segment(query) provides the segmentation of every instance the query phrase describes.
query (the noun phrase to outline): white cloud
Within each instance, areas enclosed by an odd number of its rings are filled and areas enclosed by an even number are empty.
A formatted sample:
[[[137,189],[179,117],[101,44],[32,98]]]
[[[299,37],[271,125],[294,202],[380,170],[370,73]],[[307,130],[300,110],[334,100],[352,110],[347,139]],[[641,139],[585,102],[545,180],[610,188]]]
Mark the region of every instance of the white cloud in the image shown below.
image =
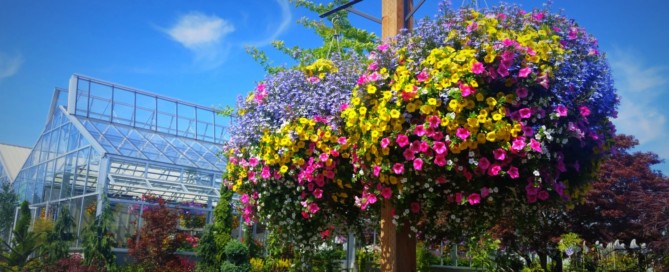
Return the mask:
[[[12,56],[0,52],[0,80],[10,77],[16,74],[20,68],[24,61],[22,56],[19,54]]]
[[[195,60],[198,65],[205,69],[216,68],[224,62],[230,48],[230,44],[225,42],[226,35],[235,31],[235,28],[233,24],[219,17],[206,15],[198,12],[192,12],[180,17],[175,25],[168,29],[164,30],[170,37],[184,46],[195,54]]]
[[[667,128],[667,117],[663,111],[663,102],[658,97],[669,90],[665,67],[644,65],[641,57],[632,51],[615,48],[609,56],[617,88],[621,97],[621,102],[619,110],[619,118],[614,122],[621,133],[633,135],[639,140],[641,145],[663,139],[669,132]],[[665,144],[667,150],[669,150],[669,144]]]
[[[249,44],[258,47],[267,45],[278,38],[283,32],[287,30],[290,25],[292,21],[292,15],[290,10],[290,6],[287,0],[275,0],[279,6],[281,10],[281,20],[276,28],[268,37],[264,39],[259,41],[252,42]]]

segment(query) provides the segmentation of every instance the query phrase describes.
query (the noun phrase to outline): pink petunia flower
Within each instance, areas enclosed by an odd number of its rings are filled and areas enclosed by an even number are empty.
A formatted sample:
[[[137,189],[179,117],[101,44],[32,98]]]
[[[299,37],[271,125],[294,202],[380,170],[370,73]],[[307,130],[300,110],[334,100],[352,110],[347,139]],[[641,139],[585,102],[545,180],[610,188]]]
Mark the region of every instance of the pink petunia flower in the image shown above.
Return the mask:
[[[377,72],[375,72],[371,73],[371,74],[367,76],[367,81],[372,82],[373,82],[377,81],[381,79],[381,75]]]
[[[548,191],[542,190],[537,194],[537,198],[543,201],[547,200],[549,198],[549,194]]]
[[[240,199],[241,203],[246,204],[249,202],[249,196],[246,194],[242,194],[240,197]]]
[[[445,176],[439,176],[438,178],[437,176],[436,182],[439,184],[443,184],[447,182],[447,180]]]
[[[270,177],[270,171],[268,166],[264,166],[261,173],[261,177],[264,179],[269,179]]]
[[[396,139],[396,143],[401,147],[403,147],[410,143],[409,142],[408,136],[401,134],[399,134]]]
[[[318,199],[322,198],[323,190],[318,188],[313,191],[313,193],[314,197]]]
[[[447,153],[447,147],[445,143],[440,141],[435,141],[433,144],[433,148],[435,152],[439,155],[446,155]]]
[[[584,117],[587,117],[591,113],[588,107],[586,106],[581,106],[579,109],[580,114]]]
[[[470,132],[467,129],[463,128],[458,128],[456,131],[456,136],[463,140],[465,140],[470,136]]]
[[[522,151],[526,144],[525,143],[524,138],[520,137],[518,137],[514,139],[512,143],[511,149],[517,151]]]
[[[480,203],[481,196],[480,195],[476,193],[473,193],[468,196],[468,201],[470,205],[475,205]]]
[[[427,80],[429,76],[428,72],[424,70],[420,72],[417,76],[418,83],[419,82],[423,82]]]
[[[474,88],[468,85],[464,84],[460,84],[459,87],[461,91],[462,96],[465,97],[466,97],[475,93],[476,91]]]
[[[405,150],[403,153],[403,157],[404,155],[405,160],[409,161],[414,160],[415,156],[414,152],[409,148]]]
[[[563,105],[558,105],[556,109],[556,112],[558,116],[562,117],[567,116],[567,108]]]
[[[419,151],[425,153],[423,152],[427,152],[429,149],[429,144],[425,142],[421,142],[419,146]]]
[[[531,117],[532,111],[530,108],[523,108],[518,111],[519,112],[519,116],[523,119],[526,119]]]
[[[393,168],[394,173],[398,175],[403,173],[404,171],[404,164],[400,163],[395,163],[392,168]]]
[[[324,162],[328,160],[329,155],[327,153],[323,153],[319,155],[319,157],[320,161]]]
[[[507,174],[513,179],[515,179],[519,177],[519,173],[518,168],[514,167],[515,166],[510,166],[508,170],[507,169]]]
[[[389,187],[383,187],[381,190],[381,196],[386,199],[390,199],[392,195],[392,189]]]
[[[497,164],[492,164],[488,170],[488,175],[493,176],[497,176],[501,170],[501,166]]]
[[[478,163],[478,167],[484,171],[488,169],[489,166],[490,168],[490,163],[488,159],[484,157],[483,157],[479,159]]]
[[[426,132],[424,126],[422,125],[417,125],[415,129],[414,130],[414,134],[420,137],[424,136]]]
[[[413,166],[416,171],[421,171],[422,169],[423,164],[423,160],[419,158],[418,158],[413,161]]]
[[[460,204],[462,201],[462,194],[461,192],[457,192],[456,194],[455,192],[455,200],[456,204]]]
[[[390,140],[386,137],[387,138],[383,138],[381,141],[381,146],[382,148],[386,148],[390,143]]]
[[[378,51],[384,52],[389,49],[389,45],[386,43],[379,45],[377,48]]]
[[[359,85],[364,85],[367,81],[367,77],[365,75],[361,75],[358,79],[356,83]]]
[[[429,127],[434,128],[438,128],[440,124],[441,120],[437,115],[431,115],[431,116],[427,118],[428,124],[429,122]]]
[[[381,167],[377,165],[376,164],[373,168],[373,175],[377,177],[379,176],[381,169]]]
[[[499,148],[495,150],[494,149],[493,154],[495,159],[498,160],[503,161],[506,157],[506,151],[504,149],[500,148]]]
[[[522,78],[526,78],[532,71],[533,70],[529,67],[526,67],[519,70],[519,72],[518,77]]]
[[[480,191],[481,191],[481,197],[483,198],[487,197],[490,193],[490,189],[487,187],[482,187]]]
[[[485,68],[483,64],[479,62],[476,62],[472,64],[472,72],[475,74],[480,74],[484,72],[485,70]]]
[[[348,142],[347,141],[346,137],[342,137],[338,138],[338,143],[342,145],[344,145]]]
[[[258,163],[258,159],[254,157],[253,157],[249,159],[249,166],[251,167],[255,167]]]
[[[434,163],[439,166],[444,166],[448,163],[447,162],[445,158],[445,155],[441,154],[443,155],[439,155],[435,156]]]
[[[312,214],[314,214],[320,210],[319,206],[315,203],[311,203],[310,205],[309,203],[309,212]]]
[[[516,89],[516,93],[519,98],[524,98],[528,96],[528,89],[524,87],[523,87]]]
[[[530,141],[530,145],[531,149],[537,152],[541,153],[542,151],[540,142],[536,141],[535,139],[531,139]]]

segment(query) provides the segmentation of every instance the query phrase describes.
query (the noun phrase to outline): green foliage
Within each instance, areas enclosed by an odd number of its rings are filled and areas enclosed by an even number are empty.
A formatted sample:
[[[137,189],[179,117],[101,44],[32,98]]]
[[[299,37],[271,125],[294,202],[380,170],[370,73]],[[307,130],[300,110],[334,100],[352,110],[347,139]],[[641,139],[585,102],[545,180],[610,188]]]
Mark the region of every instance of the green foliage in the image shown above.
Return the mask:
[[[244,264],[237,265],[232,263],[228,261],[226,261],[222,263],[220,270],[222,272],[246,272],[250,271],[250,266],[248,263]]]
[[[378,268],[380,264],[380,250],[376,249],[372,246],[360,248],[356,251],[356,259],[358,271],[369,271],[375,268]]]
[[[501,241],[497,239],[493,239],[491,233],[486,233],[479,237],[474,236],[469,238],[467,242],[468,250],[469,248],[468,254],[471,258],[471,262],[473,267],[479,267],[483,268],[488,271],[494,270],[495,266],[495,252],[499,249]]]
[[[260,254],[262,249],[256,242],[253,236],[253,227],[251,226],[246,225],[245,227],[244,234],[244,243],[248,249],[250,258],[259,257]]]
[[[331,22],[331,26],[321,19],[317,19],[301,18],[298,23],[311,30],[323,40],[323,45],[319,47],[306,49],[298,46],[289,47],[282,41],[277,40],[272,42],[272,46],[279,51],[289,56],[300,64],[310,63],[320,58],[326,58],[332,53],[337,52],[345,56],[352,52],[359,54],[370,51],[374,46],[378,39],[374,33],[353,27],[348,18],[348,12],[344,11],[331,15],[326,19]],[[302,7],[312,12],[316,15],[321,14],[348,1],[338,0],[326,5],[306,0],[291,0],[290,2],[297,7]],[[271,74],[284,70],[282,67],[274,66],[264,52],[255,47],[250,46],[245,49],[263,68],[267,72]]]
[[[18,196],[14,192],[12,187],[10,183],[6,182],[0,185],[0,218],[3,218],[5,220],[0,220],[0,239],[8,239],[11,228],[14,222],[15,213],[15,209],[18,204]]]
[[[422,272],[430,271],[430,266],[432,262],[432,259],[434,259],[434,256],[425,245],[423,242],[418,242],[416,248],[416,257],[417,271]]]
[[[230,262],[236,265],[239,265],[244,263],[248,263],[250,258],[249,255],[249,251],[246,245],[235,239],[233,239],[228,242],[224,248],[224,253],[226,257],[226,261]]]
[[[578,234],[569,232],[571,233],[562,234],[560,237],[561,238],[558,244],[558,248],[561,252],[565,253],[567,250],[571,248],[573,250],[579,247],[582,242],[582,240]]]
[[[44,251],[46,259],[45,258],[47,264],[54,264],[59,260],[68,257],[71,242],[75,239],[75,235],[72,231],[75,227],[74,219],[69,210],[68,206],[62,206],[54,227],[53,230],[46,234],[46,241],[44,245]]]
[[[111,249],[117,245],[111,230],[112,226],[112,210],[105,198],[103,199],[104,203],[101,214],[97,216],[95,220],[83,230],[82,237],[82,245],[85,258],[84,263],[87,265],[94,265],[100,267],[104,267],[108,271],[114,271],[116,267],[116,257]]]
[[[226,186],[222,185],[220,198],[218,203],[214,209],[214,220],[211,230],[216,248],[213,254],[215,255],[215,263],[211,264],[215,267],[218,267],[224,260],[223,250],[228,242],[231,240],[231,234],[233,227],[233,218],[231,202],[233,194],[232,190],[229,190]]]
[[[199,258],[197,265],[199,269],[202,269],[202,271],[207,271],[219,266],[219,257],[220,253],[216,244],[215,237],[214,229],[213,225],[206,225],[204,232],[198,243],[198,247],[196,249],[196,253]]]
[[[31,254],[35,252],[37,248],[41,246],[39,233],[29,232],[31,217],[28,201],[24,201],[21,205],[19,212],[19,216],[13,233],[12,243],[2,242],[8,251],[0,255],[0,271],[23,271],[27,269],[34,268],[38,264],[37,258],[30,259]]]

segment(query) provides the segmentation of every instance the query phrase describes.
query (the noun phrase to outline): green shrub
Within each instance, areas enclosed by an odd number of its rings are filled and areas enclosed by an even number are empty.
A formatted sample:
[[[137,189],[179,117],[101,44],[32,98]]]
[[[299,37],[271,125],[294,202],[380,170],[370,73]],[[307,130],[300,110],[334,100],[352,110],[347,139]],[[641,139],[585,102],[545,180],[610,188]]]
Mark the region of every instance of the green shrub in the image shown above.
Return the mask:
[[[227,261],[235,265],[248,264],[250,259],[249,255],[249,251],[247,247],[239,241],[235,239],[231,239],[226,245],[224,249],[224,253]]]

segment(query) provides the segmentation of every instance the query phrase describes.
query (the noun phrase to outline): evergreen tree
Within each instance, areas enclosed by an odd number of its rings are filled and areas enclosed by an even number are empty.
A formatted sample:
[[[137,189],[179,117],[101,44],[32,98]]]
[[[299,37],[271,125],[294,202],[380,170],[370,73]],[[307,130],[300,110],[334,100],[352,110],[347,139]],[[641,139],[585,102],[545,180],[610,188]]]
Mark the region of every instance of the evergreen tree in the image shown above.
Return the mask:
[[[0,239],[8,240],[12,225],[14,222],[15,213],[15,209],[18,203],[18,196],[14,192],[12,187],[10,183],[5,182],[0,185],[0,217],[6,220],[0,220]]]
[[[61,208],[54,226],[54,229],[46,234],[46,242],[44,246],[44,250],[47,264],[53,264],[59,260],[68,257],[71,243],[75,238],[73,231],[75,227],[74,219],[69,210],[68,206],[64,205]]]
[[[20,207],[19,214],[13,234],[13,237],[11,243],[3,242],[8,251],[0,255],[0,270],[5,271],[23,271],[26,269],[35,265],[37,259],[29,259],[30,255],[34,253],[36,249],[40,246],[39,239],[39,235],[29,231],[31,220],[31,215],[28,202],[24,201]]]
[[[116,240],[111,232],[112,222],[112,211],[106,199],[101,199],[104,203],[101,214],[97,216],[93,223],[87,226],[83,232],[82,236],[83,252],[85,257],[84,264],[97,267],[104,267],[106,271],[114,271],[116,267],[116,257],[112,250],[112,248],[116,246]]]

